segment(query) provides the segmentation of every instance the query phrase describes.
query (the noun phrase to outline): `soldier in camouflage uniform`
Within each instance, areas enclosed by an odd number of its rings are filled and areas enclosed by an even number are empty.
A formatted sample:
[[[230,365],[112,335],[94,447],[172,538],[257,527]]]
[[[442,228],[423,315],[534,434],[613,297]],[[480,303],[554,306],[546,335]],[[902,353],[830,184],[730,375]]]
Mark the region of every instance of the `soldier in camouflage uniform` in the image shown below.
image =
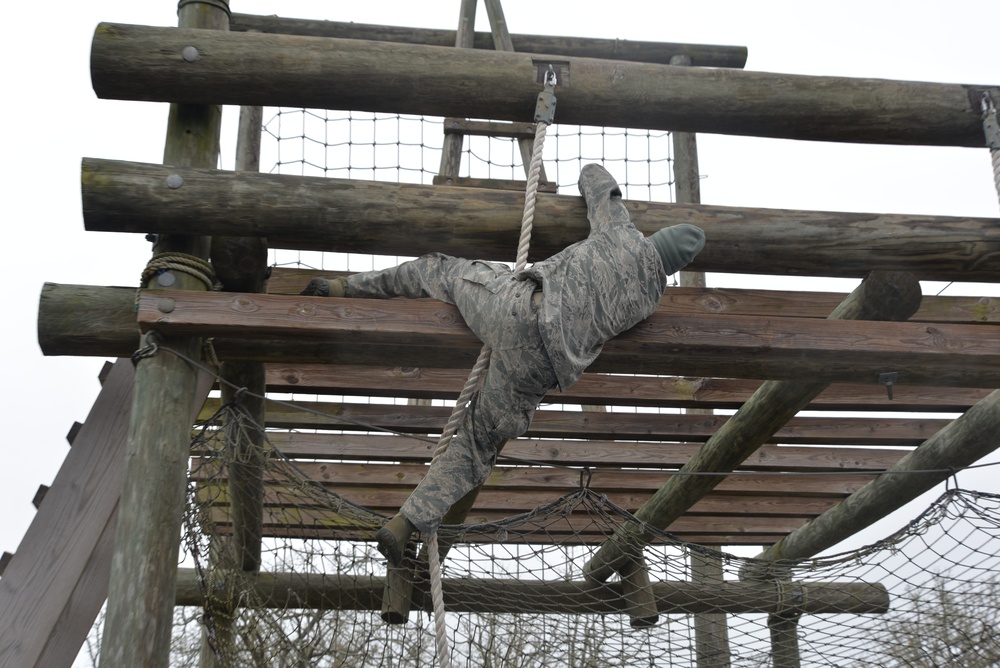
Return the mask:
[[[368,272],[334,280],[314,279],[302,294],[371,298],[428,297],[456,305],[471,330],[492,350],[490,364],[456,435],[399,511],[377,534],[380,551],[396,566],[413,529],[432,532],[453,504],[487,479],[503,441],[526,433],[535,409],[547,392],[557,387],[566,391],[598,356],[605,342],[654,313],[667,284],[667,277],[689,263],[705,245],[703,231],[689,224],[663,228],[647,239],[631,223],[616,181],[604,168],[592,163],[583,168],[578,186],[586,201],[591,230],[587,238],[517,274],[502,264],[430,254],[387,270]]]

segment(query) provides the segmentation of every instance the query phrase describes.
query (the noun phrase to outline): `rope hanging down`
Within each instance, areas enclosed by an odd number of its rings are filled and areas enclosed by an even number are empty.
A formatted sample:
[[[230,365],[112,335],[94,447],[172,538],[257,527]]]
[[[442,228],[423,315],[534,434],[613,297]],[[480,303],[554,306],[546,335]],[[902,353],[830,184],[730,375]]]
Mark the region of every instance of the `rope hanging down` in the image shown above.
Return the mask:
[[[514,270],[518,272],[526,268],[542,160],[542,151],[548,126],[553,122],[556,100],[554,90],[558,80],[551,66],[545,77],[544,90],[538,94],[534,118],[536,129],[526,184],[524,208]],[[451,664],[446,631],[441,572],[436,529],[428,539],[428,551],[430,584],[434,615],[437,652],[441,668],[450,668]],[[490,360],[491,348],[484,346],[461,392],[431,460],[431,466],[445,452],[464,417],[470,400]]]

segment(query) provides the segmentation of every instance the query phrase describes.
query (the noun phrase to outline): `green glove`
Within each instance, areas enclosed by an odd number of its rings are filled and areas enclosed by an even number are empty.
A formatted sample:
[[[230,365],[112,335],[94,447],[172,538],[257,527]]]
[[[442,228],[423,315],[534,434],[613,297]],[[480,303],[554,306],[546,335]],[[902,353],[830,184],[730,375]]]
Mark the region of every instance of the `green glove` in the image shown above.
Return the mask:
[[[665,272],[668,276],[680,270],[692,261],[703,248],[705,244],[705,235],[701,228],[688,224],[681,224],[660,229],[648,238],[655,247],[661,258]]]

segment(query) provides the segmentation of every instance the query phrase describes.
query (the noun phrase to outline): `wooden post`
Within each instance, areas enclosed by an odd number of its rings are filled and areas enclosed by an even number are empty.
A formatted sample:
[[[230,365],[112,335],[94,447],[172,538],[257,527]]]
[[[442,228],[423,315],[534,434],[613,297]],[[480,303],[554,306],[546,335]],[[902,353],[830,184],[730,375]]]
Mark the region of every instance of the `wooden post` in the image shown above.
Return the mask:
[[[711,612],[702,612],[694,615],[696,662],[697,668],[728,668],[731,664],[727,620],[725,613]],[[721,557],[718,553],[691,549],[689,553],[689,558],[692,581],[708,588],[719,585],[724,582]]]
[[[772,668],[800,668],[801,664],[798,637],[798,626],[801,613],[793,611],[768,615],[768,627],[770,632]]]
[[[1000,389],[993,392],[939,432],[900,460],[885,473],[806,525],[790,534],[757,556],[757,560],[775,562],[792,561],[810,557],[836,544],[896,510],[954,474],[953,471],[972,464],[998,448],[997,433],[1000,428]],[[768,576],[763,565],[749,564],[740,577],[755,579]]]
[[[731,665],[726,614],[717,613],[701,613],[692,615],[695,633],[696,664],[698,668],[727,668]],[[672,132],[671,136],[674,156],[673,169],[676,203],[701,204],[696,133]],[[707,552],[691,550],[689,556],[692,581],[708,584],[723,582],[721,559]],[[706,284],[705,272],[681,271],[679,277],[680,287],[705,288]],[[677,54],[670,61],[671,66],[688,67],[692,65],[691,57]],[[685,409],[685,413],[710,415],[715,412],[711,409]]]
[[[191,423],[187,408],[194,393],[197,370],[178,356],[162,351],[137,363],[136,384],[112,569],[106,624],[101,653],[101,666],[147,668],[168,666],[174,592],[185,494],[187,465]],[[218,153],[221,110],[219,106],[173,104],[169,113],[164,164],[215,167]],[[223,0],[204,0],[198,3],[180,3],[178,11],[180,27],[225,30],[228,26],[228,4]],[[167,236],[159,238],[154,247],[155,252],[182,253],[207,260],[208,238]],[[151,289],[167,284],[176,289],[208,289],[198,280],[182,272],[169,271],[151,279]],[[177,350],[191,359],[199,359],[201,342],[191,337],[160,340],[159,345]],[[171,57],[183,62],[194,62],[201,56],[194,45],[184,44]],[[175,179],[165,182],[163,188],[183,189],[183,182]]]
[[[680,472],[731,472],[800,410],[828,386],[824,381],[766,381],[752,396],[707,442],[682,468]],[[862,320],[879,319],[904,320],[918,309],[920,301],[920,285],[912,275],[904,273],[872,272],[829,317],[833,319]],[[721,476],[679,476],[671,477],[636,513],[638,522],[665,529],[722,480]],[[630,551],[649,542],[638,525],[628,524],[606,541],[584,568],[584,576],[593,581],[603,581],[624,565]]]
[[[225,425],[227,446],[230,458],[229,469],[232,513],[234,530],[231,540],[216,536],[209,556],[215,560],[214,569],[236,567],[246,572],[256,572],[260,569],[263,513],[263,470],[264,466],[263,433],[253,426],[265,427],[265,368],[262,362],[234,360],[222,362],[219,367],[222,403],[238,402],[252,425],[228,417]],[[224,291],[260,293],[265,291],[267,249],[264,237],[217,237],[212,240],[211,255],[213,267]],[[243,106],[240,110],[235,162],[236,171],[259,171],[263,108]],[[235,641],[233,601],[225,601],[215,609],[215,644],[223,648]],[[199,665],[203,668],[212,668],[221,665],[205,628],[203,632]],[[217,578],[233,578],[233,573],[219,572]],[[223,586],[221,591],[230,591],[231,587]]]
[[[461,160],[461,154],[463,147],[464,135],[458,134],[446,133],[443,142],[439,175],[453,179],[457,178]],[[459,48],[472,48],[474,34],[475,18],[478,0],[462,0],[460,10],[460,17],[454,47]]]

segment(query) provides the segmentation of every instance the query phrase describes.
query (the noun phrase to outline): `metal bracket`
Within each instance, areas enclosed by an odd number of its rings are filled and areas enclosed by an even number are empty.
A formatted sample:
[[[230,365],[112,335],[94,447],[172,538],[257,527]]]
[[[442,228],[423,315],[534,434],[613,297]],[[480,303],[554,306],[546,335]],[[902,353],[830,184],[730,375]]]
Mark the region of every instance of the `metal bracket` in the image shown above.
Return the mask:
[[[893,387],[898,379],[898,372],[885,372],[878,375],[878,383],[886,386],[888,400],[893,400]]]

